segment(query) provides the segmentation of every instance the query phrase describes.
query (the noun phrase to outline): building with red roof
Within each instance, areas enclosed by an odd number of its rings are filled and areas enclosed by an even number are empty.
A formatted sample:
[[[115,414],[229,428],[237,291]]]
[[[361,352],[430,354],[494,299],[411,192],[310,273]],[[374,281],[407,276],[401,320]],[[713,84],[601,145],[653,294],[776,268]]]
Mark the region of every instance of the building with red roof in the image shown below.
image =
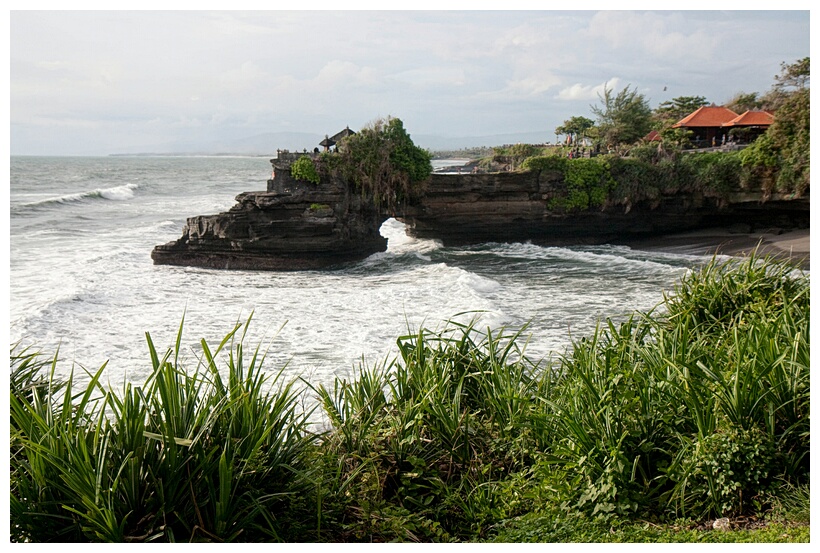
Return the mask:
[[[722,106],[716,106],[713,104],[709,106],[702,106],[672,126],[672,128],[683,128],[694,132],[694,138],[693,142],[697,145],[706,146],[713,146],[722,144],[728,131],[724,127],[724,125],[738,118],[738,114],[729,109]]]
[[[662,141],[662,138],[660,134],[657,130],[651,130],[647,135],[643,137],[643,141],[645,142],[649,142]]]
[[[774,121],[773,113],[761,110],[748,110],[722,126],[733,138],[741,138],[747,142],[751,142],[764,133]]]
[[[767,111],[761,110],[747,110],[747,111],[728,122],[723,125],[725,127],[760,127],[766,129],[773,123],[774,119],[773,114]]]

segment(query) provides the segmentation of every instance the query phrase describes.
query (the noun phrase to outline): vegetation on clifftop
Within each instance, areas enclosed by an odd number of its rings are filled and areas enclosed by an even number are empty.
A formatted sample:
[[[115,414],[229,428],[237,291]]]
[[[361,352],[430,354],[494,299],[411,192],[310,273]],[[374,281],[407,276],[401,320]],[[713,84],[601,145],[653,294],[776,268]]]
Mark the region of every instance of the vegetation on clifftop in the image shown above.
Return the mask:
[[[770,183],[768,190],[794,194],[800,196],[808,191],[810,183],[810,92],[808,84],[810,73],[810,58],[805,58],[791,65],[782,64],[782,73],[778,77],[774,90],[777,95],[776,109],[773,123],[766,133],[747,149],[743,151],[742,160],[744,167],[749,167],[759,178],[770,177],[765,181]]]
[[[423,193],[423,184],[432,171],[431,159],[432,155],[427,151],[415,145],[400,119],[392,117],[377,119],[357,133],[346,137],[338,144],[336,152],[324,154],[323,159],[331,171],[339,174],[347,180],[353,183],[363,196],[371,198],[378,205],[385,206],[390,210],[401,204],[414,201]]]
[[[590,106],[597,123],[582,117],[571,117],[555,130],[556,134],[567,134],[569,145],[548,147],[520,144],[495,150],[495,160],[506,165],[507,170],[561,170],[566,175],[578,156],[585,157],[587,153],[603,154],[600,164],[611,167],[612,173],[604,182],[616,183],[607,189],[611,194],[607,201],[627,204],[644,199],[655,199],[663,189],[693,190],[722,197],[732,191],[762,191],[765,199],[775,192],[800,197],[808,194],[810,183],[810,61],[808,57],[791,64],[783,63],[771,90],[761,97],[756,93],[738,93],[727,105],[738,113],[762,108],[773,113],[774,122],[768,130],[742,151],[699,153],[691,148],[691,130],[671,127],[678,121],[709,102],[702,96],[679,97],[662,103],[652,112],[645,97],[626,87],[619,94],[605,88],[600,106]],[[553,202],[556,206],[582,210],[597,204],[583,200],[583,192],[600,194],[603,190],[597,175],[583,181],[582,191],[578,182],[568,189],[567,196]],[[659,132],[660,142],[641,142],[651,128]],[[540,159],[551,157],[570,157],[567,163]],[[730,135],[747,133],[748,129],[739,128],[730,131]]]
[[[655,201],[664,193],[672,193],[680,191],[697,192],[709,197],[727,199],[732,192],[753,191],[760,185],[753,167],[743,166],[741,152],[718,152],[693,155],[677,152],[667,153],[661,152],[654,146],[640,146],[632,149],[631,156],[605,155],[588,158],[570,159],[553,155],[543,155],[526,158],[521,164],[520,170],[550,173],[558,176],[566,185],[565,190],[549,200],[548,208],[569,211],[585,210],[608,205],[630,206],[641,201]]]
[[[275,541],[305,542],[390,541],[809,541],[809,276],[778,262],[754,258],[712,263],[687,275],[655,311],[635,313],[623,322],[606,320],[553,363],[533,364],[525,355],[522,333],[453,323],[439,331],[421,329],[398,338],[398,358],[360,370],[354,379],[300,390],[300,382],[263,370],[264,353],[243,347],[244,324],[235,327],[215,349],[203,340],[200,365],[189,371],[178,339],[174,348],[161,355],[147,336],[151,374],[143,386],[127,384],[119,391],[103,385],[103,365],[84,387],[55,377],[57,363],[29,351],[11,351],[10,404],[10,538],[12,542]],[[722,532],[703,529],[716,517],[728,517],[731,524],[760,529]],[[321,409],[328,424],[323,430],[307,424],[313,409]]]
[[[309,156],[302,156],[291,164],[290,169],[291,174],[295,179],[317,184],[321,183],[321,178],[314,162]]]

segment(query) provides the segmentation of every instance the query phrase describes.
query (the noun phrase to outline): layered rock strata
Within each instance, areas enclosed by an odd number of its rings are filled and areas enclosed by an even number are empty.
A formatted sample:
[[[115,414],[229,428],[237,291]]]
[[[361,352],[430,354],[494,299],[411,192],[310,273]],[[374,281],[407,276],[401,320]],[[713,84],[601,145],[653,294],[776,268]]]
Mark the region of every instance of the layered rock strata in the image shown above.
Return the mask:
[[[189,218],[180,239],[155,248],[151,255],[155,263],[225,269],[274,270],[321,269],[359,260],[386,249],[387,240],[379,234],[380,225],[390,216],[405,222],[408,235],[439,240],[446,246],[494,242],[531,242],[543,245],[568,245],[618,243],[625,244],[645,238],[718,226],[738,228],[740,233],[776,228],[809,228],[809,199],[775,196],[764,199],[760,193],[738,191],[728,196],[688,191],[666,192],[645,200],[610,199],[602,206],[580,211],[555,208],[568,193],[561,173],[549,172],[472,174],[432,174],[418,203],[389,214],[361,198],[347,183],[335,178],[317,185],[295,180],[290,173],[288,163],[274,161],[275,175],[264,192],[246,192],[236,197],[237,204],[226,213]]]
[[[461,245],[488,242],[515,242],[528,241],[544,245],[623,243],[629,240],[716,226],[740,226],[751,229],[764,227],[805,228],[809,226],[809,198],[796,199],[774,196],[764,201],[761,193],[737,192],[726,197],[686,191],[658,195],[650,200],[612,202],[585,210],[567,210],[551,207],[568,192],[561,173],[531,172],[527,173],[460,174],[433,174],[420,204],[408,207],[396,217],[406,224],[409,235],[440,240],[445,245]]]
[[[387,240],[379,234],[379,228],[386,218],[357,195],[350,193],[348,186],[336,179],[316,185],[297,181],[286,171],[280,170],[268,184],[268,191],[242,193],[236,197],[237,204],[225,213],[189,218],[179,240],[155,247],[152,253],[153,263],[223,269],[256,270],[305,270],[326,268],[361,259],[386,249]]]

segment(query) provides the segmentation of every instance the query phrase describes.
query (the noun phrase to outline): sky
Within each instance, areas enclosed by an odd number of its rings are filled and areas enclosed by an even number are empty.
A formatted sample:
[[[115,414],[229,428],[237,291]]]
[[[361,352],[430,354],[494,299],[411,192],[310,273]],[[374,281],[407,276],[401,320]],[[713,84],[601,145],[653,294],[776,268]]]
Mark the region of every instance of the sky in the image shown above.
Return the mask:
[[[355,130],[382,116],[400,117],[411,136],[471,137],[501,134],[539,133],[545,142],[557,139],[553,130],[574,115],[595,119],[590,106],[599,104],[604,86],[616,92],[628,87],[645,96],[651,108],[679,96],[700,96],[721,105],[740,92],[767,92],[782,65],[810,55],[810,14],[805,4],[800,11],[613,11],[445,10],[175,11],[162,10],[74,11],[9,11],[10,155],[99,155],[180,149],[283,131],[333,134],[347,126]],[[510,2],[509,6],[543,4]]]

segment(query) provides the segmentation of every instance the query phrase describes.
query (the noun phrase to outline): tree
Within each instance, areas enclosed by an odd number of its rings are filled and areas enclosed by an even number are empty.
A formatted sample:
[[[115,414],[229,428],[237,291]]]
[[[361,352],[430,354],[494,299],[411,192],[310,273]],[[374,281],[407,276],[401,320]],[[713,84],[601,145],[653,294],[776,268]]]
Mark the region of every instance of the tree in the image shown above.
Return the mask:
[[[670,101],[664,101],[653,111],[653,116],[660,125],[658,130],[668,127],[679,121],[699,108],[708,104],[707,100],[702,96],[683,96],[674,98]]]
[[[614,96],[613,91],[605,86],[603,95],[598,94],[602,104],[600,107],[592,105],[590,107],[597,120],[600,139],[606,144],[612,146],[620,144],[632,144],[644,136],[651,130],[652,122],[652,112],[644,95],[637,93],[637,89],[631,91],[628,86]]]
[[[587,131],[594,126],[594,121],[585,117],[579,116],[574,116],[567,120],[560,126],[555,129],[555,135],[562,134],[570,136],[573,143],[580,137],[582,138],[586,136]]]
[[[725,104],[725,107],[733,111],[738,114],[741,114],[749,110],[763,109],[765,100],[760,98],[758,92],[750,93],[738,92],[731,100]]]
[[[343,177],[353,182],[364,196],[369,196],[377,205],[384,205],[392,211],[398,204],[415,200],[422,192],[423,184],[432,171],[431,153],[415,145],[399,119],[388,116],[387,119],[377,119],[357,133],[342,139],[337,147],[337,153],[326,156],[330,166],[340,171]]]
[[[782,74],[775,77],[776,81],[772,91],[778,99],[778,106],[774,114],[774,122],[764,135],[742,153],[744,165],[775,170],[777,174],[776,180],[777,188],[782,192],[790,192],[801,195],[809,189],[810,177],[810,100],[809,77],[810,63],[809,58],[803,58],[791,65],[782,64]]]
[[[776,82],[774,86],[777,89],[786,91],[792,89],[797,90],[801,90],[809,87],[810,73],[810,57],[805,57],[792,64],[781,63],[781,74],[775,76]]]
[[[810,76],[810,58],[806,57],[799,60],[792,64],[781,63],[781,73],[775,76],[775,82],[771,90],[765,94],[761,100],[762,108],[771,111],[776,111],[794,94],[804,90],[808,89]]]

